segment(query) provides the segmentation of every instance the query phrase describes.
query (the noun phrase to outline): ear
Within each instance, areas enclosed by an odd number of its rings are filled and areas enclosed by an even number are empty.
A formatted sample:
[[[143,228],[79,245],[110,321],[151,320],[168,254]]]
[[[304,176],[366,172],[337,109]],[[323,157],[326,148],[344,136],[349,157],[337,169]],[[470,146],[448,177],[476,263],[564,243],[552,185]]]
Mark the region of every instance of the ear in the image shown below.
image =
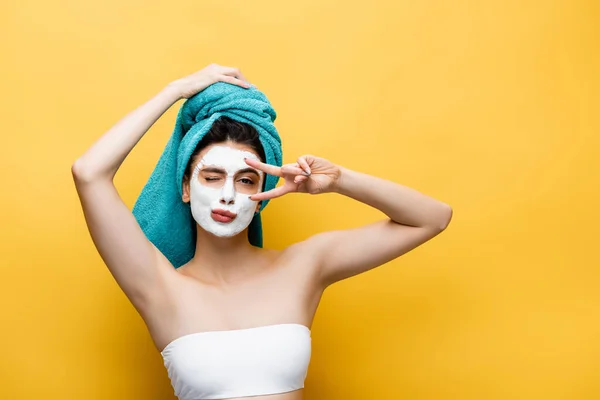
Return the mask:
[[[182,200],[185,204],[186,203],[190,202],[190,188],[189,179],[185,179],[185,177],[182,184]]]

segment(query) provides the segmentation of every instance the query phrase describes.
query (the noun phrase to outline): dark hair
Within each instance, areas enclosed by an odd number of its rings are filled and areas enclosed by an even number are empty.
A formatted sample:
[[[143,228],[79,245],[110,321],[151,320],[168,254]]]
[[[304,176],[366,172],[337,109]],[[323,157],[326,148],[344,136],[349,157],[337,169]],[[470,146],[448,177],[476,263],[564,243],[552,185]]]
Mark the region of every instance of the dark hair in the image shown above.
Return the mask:
[[[259,135],[257,131],[252,125],[234,120],[225,116],[220,116],[213,124],[209,130],[199,142],[190,158],[184,174],[184,180],[189,180],[193,163],[199,152],[210,144],[230,141],[250,146],[258,154],[260,161],[265,162],[265,155],[263,147],[259,139]],[[266,180],[263,180],[263,192]]]

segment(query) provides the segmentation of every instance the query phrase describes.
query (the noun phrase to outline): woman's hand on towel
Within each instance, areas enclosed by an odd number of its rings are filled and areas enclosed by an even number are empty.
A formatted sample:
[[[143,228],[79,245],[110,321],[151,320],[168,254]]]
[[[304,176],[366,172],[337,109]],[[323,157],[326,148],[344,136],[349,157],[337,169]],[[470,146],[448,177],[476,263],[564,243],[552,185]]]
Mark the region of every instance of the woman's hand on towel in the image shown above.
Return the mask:
[[[220,81],[240,86],[244,88],[248,88],[252,86],[238,68],[228,67],[215,64],[210,64],[209,66],[188,76],[173,81],[168,86],[175,89],[181,98],[189,98],[216,82]]]
[[[341,172],[338,166],[323,158],[310,155],[305,155],[298,158],[296,163],[290,164],[285,164],[281,167],[275,166],[251,159],[245,159],[247,164],[268,174],[282,177],[285,181],[283,185],[268,191],[259,193],[251,196],[251,200],[257,201],[275,198],[291,192],[297,192],[315,194],[330,192],[335,191],[335,186],[338,182]]]

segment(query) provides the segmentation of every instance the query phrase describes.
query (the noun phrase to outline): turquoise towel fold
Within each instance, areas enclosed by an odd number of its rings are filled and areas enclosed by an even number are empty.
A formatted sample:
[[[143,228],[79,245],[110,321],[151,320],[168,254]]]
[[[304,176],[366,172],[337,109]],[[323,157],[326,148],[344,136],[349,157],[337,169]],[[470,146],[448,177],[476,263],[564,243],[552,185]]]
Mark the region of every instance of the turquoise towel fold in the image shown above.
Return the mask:
[[[132,212],[147,237],[166,257],[177,268],[186,263],[194,256],[196,241],[196,222],[192,216],[189,203],[185,203],[181,200],[183,176],[188,162],[198,143],[208,131],[215,120],[222,116],[250,124],[258,131],[265,153],[267,164],[282,166],[281,140],[273,123],[276,118],[276,112],[265,95],[254,87],[248,89],[222,82],[217,82],[185,101],[179,110],[173,133],[153,171],[135,203]],[[256,213],[249,226],[248,237],[252,245],[262,247],[262,226],[260,213]],[[265,191],[275,188],[279,177],[265,174]],[[268,199],[261,203],[260,212],[268,203]]]

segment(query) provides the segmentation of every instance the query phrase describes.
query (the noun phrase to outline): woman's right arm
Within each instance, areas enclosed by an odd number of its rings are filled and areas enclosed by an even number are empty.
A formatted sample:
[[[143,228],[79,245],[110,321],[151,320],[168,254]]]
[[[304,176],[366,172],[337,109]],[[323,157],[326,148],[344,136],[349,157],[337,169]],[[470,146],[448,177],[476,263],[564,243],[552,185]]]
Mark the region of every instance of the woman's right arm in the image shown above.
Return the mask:
[[[120,198],[113,181],[115,175],[125,158],[148,130],[172,104],[183,98],[189,98],[214,82],[223,81],[245,87],[249,87],[239,70],[214,64],[191,75],[168,84],[156,95],[145,103],[129,113],[119,121],[102,136],[80,157],[73,164],[71,170],[89,232],[100,255],[118,284],[137,309],[145,308],[154,300],[161,301],[160,295],[166,291],[164,277],[175,271],[173,267],[157,248],[148,240],[130,210]]]
[[[114,184],[113,179],[118,169],[128,154],[152,125],[179,97],[174,87],[168,85],[148,101],[124,117],[95,142],[72,166],[72,173],[88,229],[97,250],[116,281],[134,306],[141,310],[147,308],[150,294],[154,291],[154,296],[164,292],[159,286],[164,282],[161,275],[169,266],[160,261],[160,253],[145,236],[134,216],[120,197]]]

